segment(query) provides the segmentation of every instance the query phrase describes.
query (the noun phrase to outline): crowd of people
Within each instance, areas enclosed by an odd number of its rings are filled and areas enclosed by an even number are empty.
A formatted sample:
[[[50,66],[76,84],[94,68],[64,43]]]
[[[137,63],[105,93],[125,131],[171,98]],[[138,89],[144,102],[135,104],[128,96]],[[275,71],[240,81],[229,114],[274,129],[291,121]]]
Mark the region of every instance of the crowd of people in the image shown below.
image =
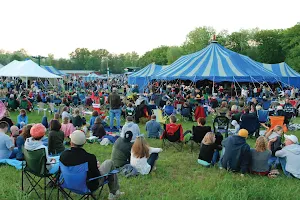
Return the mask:
[[[155,82],[151,84],[140,94],[138,86],[125,85],[123,90],[116,88],[118,82],[95,81],[87,84],[82,81],[69,81],[64,89],[54,90],[39,89],[39,84],[33,83],[33,87],[28,90],[19,86],[17,90],[10,84],[5,90],[5,102],[8,109],[0,122],[0,159],[14,159],[21,160],[25,159],[22,149],[30,150],[45,149],[49,171],[55,163],[60,162],[66,166],[75,166],[88,162],[88,178],[93,178],[117,168],[122,169],[131,169],[131,173],[146,175],[155,170],[161,148],[150,147],[146,138],[160,139],[175,143],[199,143],[199,149],[198,164],[207,167],[215,166],[236,172],[240,172],[242,176],[249,173],[272,177],[277,177],[280,167],[286,176],[300,179],[300,148],[297,137],[292,134],[287,134],[290,120],[298,114],[295,105],[299,91],[295,88],[283,88],[266,85],[241,88],[241,96],[237,96],[233,86],[226,91],[221,85],[213,89],[208,86],[198,87],[181,83],[163,83]],[[98,161],[95,155],[88,153],[83,147],[86,142],[92,136],[101,142],[106,141],[113,144],[111,159],[103,162]],[[38,124],[29,124],[27,112],[35,112],[34,104],[39,103],[62,105],[62,109],[53,110],[53,118],[48,122],[46,115]],[[231,129],[228,129],[225,135],[220,130],[222,125],[210,127],[206,125],[206,118],[210,114],[214,118],[223,117],[230,122]],[[114,199],[123,194],[120,189],[117,175],[112,175],[109,181],[109,199]],[[260,111],[267,111],[267,116],[281,116],[285,119],[282,124],[274,126],[267,120],[261,120]],[[93,110],[88,124],[83,112],[79,108],[80,104],[86,110]],[[183,130],[183,124],[186,120],[198,122],[189,130]],[[20,109],[16,124],[10,119],[9,111],[15,111]],[[247,137],[257,137],[254,149],[247,143]],[[89,189],[94,191],[100,183],[96,180],[88,183]],[[254,131],[245,126],[252,118],[256,127]],[[140,130],[139,122],[144,117],[147,121],[144,130]],[[121,126],[121,117],[127,121]],[[54,156],[60,156],[58,161]]]

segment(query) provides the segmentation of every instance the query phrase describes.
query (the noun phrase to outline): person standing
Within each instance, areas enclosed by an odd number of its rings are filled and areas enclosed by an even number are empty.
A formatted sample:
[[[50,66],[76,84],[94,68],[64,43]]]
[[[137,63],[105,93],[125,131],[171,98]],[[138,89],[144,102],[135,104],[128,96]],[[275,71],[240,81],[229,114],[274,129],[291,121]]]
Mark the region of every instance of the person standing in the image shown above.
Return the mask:
[[[116,119],[117,123],[117,127],[118,131],[120,128],[120,124],[121,108],[121,99],[118,93],[117,92],[117,88],[113,88],[112,91],[112,92],[108,97],[108,102],[110,106],[109,116],[110,120],[110,129],[113,129],[113,121],[115,117]]]

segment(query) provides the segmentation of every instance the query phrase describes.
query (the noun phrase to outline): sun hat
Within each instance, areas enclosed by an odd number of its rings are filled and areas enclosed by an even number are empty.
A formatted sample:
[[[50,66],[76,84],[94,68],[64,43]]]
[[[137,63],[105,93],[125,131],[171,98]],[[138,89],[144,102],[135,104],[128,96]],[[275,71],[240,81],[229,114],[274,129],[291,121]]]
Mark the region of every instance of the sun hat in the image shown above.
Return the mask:
[[[298,142],[298,138],[294,135],[285,135],[287,134],[284,135],[285,139],[291,140],[293,143],[297,144]]]
[[[38,124],[33,125],[31,129],[30,130],[30,135],[34,138],[40,138],[44,136],[46,132],[46,130],[45,126],[40,123]]]
[[[71,132],[70,138],[72,143],[76,145],[81,145],[85,144],[86,140],[86,137],[84,132],[80,130],[78,130],[74,131],[72,134]]]
[[[245,129],[240,129],[238,133],[239,136],[242,137],[247,138],[248,136],[248,131]]]

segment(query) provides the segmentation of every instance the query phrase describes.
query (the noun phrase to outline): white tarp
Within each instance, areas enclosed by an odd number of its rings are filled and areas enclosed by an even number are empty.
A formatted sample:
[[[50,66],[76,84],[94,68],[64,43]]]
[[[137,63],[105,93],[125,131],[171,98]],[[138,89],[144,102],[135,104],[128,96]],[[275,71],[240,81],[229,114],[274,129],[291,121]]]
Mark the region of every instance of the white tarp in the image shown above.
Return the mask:
[[[5,66],[0,69],[0,76],[11,77],[26,77],[45,78],[62,78],[62,77],[51,73],[46,70],[42,68],[37,64],[31,60],[23,61],[18,61],[14,60]]]

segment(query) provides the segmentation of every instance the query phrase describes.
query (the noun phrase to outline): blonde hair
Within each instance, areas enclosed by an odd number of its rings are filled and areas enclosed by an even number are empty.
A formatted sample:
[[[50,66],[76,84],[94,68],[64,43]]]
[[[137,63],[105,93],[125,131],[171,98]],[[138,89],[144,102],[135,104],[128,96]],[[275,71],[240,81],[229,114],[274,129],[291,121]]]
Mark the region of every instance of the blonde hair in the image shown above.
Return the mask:
[[[75,116],[76,115],[79,115],[79,109],[77,107],[74,111]]]
[[[267,137],[261,136],[257,138],[255,146],[255,150],[258,152],[263,152],[267,150],[267,146],[268,142],[266,138]]]
[[[202,143],[206,145],[210,145],[216,142],[214,140],[215,138],[215,134],[213,132],[209,132],[207,133],[206,133],[202,141]]]
[[[257,105],[256,108],[257,112],[259,110],[262,110],[262,107],[259,105]]]
[[[278,125],[276,125],[273,130],[274,131],[276,132],[283,131],[283,130],[282,126]]]
[[[146,141],[143,137],[137,137],[132,147],[132,152],[134,156],[138,158],[142,158],[144,157],[149,158],[149,146]]]
[[[68,124],[69,122],[69,117],[65,117],[63,120],[63,124]]]
[[[231,110],[232,111],[237,111],[238,109],[237,105],[232,105]]]

